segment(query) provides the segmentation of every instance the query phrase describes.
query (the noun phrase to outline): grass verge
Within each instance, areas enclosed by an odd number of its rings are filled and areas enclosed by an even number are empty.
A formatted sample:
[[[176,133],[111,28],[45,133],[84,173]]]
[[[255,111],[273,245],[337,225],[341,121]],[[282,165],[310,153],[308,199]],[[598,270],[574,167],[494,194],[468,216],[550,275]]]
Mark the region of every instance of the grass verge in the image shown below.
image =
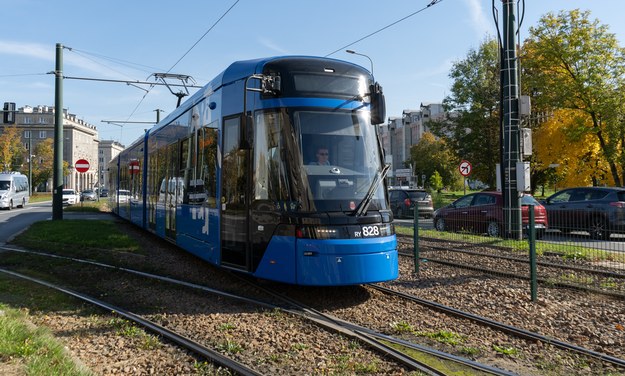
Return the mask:
[[[63,346],[51,335],[47,329],[33,327],[29,322],[26,314],[22,311],[16,310],[0,303],[0,359],[4,365],[5,371],[17,374],[38,375],[92,375],[89,371],[77,366],[64,350]]]

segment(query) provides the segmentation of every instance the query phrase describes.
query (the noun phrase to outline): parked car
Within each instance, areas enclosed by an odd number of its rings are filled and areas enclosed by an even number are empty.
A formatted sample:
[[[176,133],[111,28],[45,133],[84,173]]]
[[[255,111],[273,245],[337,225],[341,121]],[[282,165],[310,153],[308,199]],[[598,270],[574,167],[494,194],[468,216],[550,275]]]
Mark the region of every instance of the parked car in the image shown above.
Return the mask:
[[[108,197],[109,191],[109,190],[105,188],[100,190],[100,197]]]
[[[452,203],[435,211],[433,216],[435,229],[439,231],[470,231],[480,233],[486,233],[490,236],[497,237],[502,236],[503,222],[503,198],[501,192],[489,191],[484,191],[463,196]],[[537,239],[541,238],[545,233],[549,223],[546,210],[533,196],[526,194],[521,197],[521,212],[523,229],[527,230],[529,223],[529,214],[528,205],[534,205],[534,211],[536,234]]]
[[[90,189],[86,189],[88,190],[83,190],[80,195],[81,197],[81,201],[93,201],[97,200],[97,196],[96,192]]]
[[[63,189],[62,194],[62,201],[63,205],[73,205],[79,202],[80,202],[80,195],[73,189]]]
[[[577,187],[562,190],[552,195],[543,201],[549,218],[550,228],[559,230],[564,233],[575,231],[587,231],[593,239],[608,239],[612,233],[625,233],[625,188],[611,187]]]
[[[391,188],[389,191],[389,195],[390,207],[393,213],[396,218],[410,217],[414,217],[414,206],[417,202],[419,211],[419,215],[425,217],[432,217],[433,211],[434,213],[432,198],[430,194],[423,189],[397,188]]]
[[[116,191],[117,195],[118,201],[121,205],[121,203],[126,203],[130,202],[131,195],[129,190],[125,190],[121,189]]]

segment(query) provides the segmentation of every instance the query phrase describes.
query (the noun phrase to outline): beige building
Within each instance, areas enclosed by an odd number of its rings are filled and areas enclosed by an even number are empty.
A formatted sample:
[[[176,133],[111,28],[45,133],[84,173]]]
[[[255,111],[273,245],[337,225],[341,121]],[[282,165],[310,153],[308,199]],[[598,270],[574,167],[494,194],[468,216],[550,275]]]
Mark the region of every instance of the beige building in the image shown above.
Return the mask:
[[[103,140],[99,142],[98,153],[98,162],[100,174],[99,177],[99,186],[105,188],[109,188],[108,185],[109,176],[108,163],[114,158],[122,151],[124,150],[124,146],[117,141],[109,140]]]
[[[63,160],[69,163],[69,175],[64,177],[64,187],[78,190],[91,189],[98,186],[98,147],[99,143],[97,128],[72,114],[67,109],[63,109]],[[37,144],[48,138],[54,139],[55,133],[55,107],[43,106],[32,107],[27,105],[16,110],[14,118],[15,125],[19,130],[26,150],[35,150]],[[74,165],[80,158],[88,161],[90,165],[88,171],[83,173],[76,171]],[[37,162],[37,156],[33,154],[33,163]],[[49,181],[48,189],[53,185]],[[6,126],[3,118],[2,127]]]

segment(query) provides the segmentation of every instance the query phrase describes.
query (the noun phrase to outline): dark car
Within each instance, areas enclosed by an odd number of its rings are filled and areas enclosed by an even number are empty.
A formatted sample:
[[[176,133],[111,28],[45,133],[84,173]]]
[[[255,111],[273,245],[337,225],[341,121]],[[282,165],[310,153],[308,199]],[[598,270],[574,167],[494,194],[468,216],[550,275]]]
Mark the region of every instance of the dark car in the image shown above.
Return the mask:
[[[83,190],[80,194],[81,201],[93,201],[97,200],[97,196],[96,192],[90,189],[85,189],[87,190]]]
[[[434,225],[437,231],[470,231],[478,233],[486,233],[490,236],[497,237],[502,236],[503,220],[503,198],[501,192],[487,191],[470,194],[462,197],[450,204],[434,212]],[[525,194],[521,199],[521,212],[523,228],[527,229],[529,222],[529,205],[534,205],[534,211],[536,234],[536,238],[542,238],[548,226],[548,219],[546,210],[533,196]]]
[[[589,233],[593,239],[608,239],[612,233],[625,233],[625,188],[611,187],[577,187],[562,190],[554,194],[543,201],[549,220],[550,228],[559,230],[564,233],[575,231],[584,231]]]
[[[422,189],[396,188],[391,188],[389,191],[389,195],[390,207],[393,213],[396,218],[410,217],[414,217],[414,207],[415,203],[418,203],[419,215],[425,217],[431,217],[434,211],[432,199],[431,195],[426,191]]]
[[[109,190],[105,188],[100,191],[100,197],[108,197],[109,191]]]

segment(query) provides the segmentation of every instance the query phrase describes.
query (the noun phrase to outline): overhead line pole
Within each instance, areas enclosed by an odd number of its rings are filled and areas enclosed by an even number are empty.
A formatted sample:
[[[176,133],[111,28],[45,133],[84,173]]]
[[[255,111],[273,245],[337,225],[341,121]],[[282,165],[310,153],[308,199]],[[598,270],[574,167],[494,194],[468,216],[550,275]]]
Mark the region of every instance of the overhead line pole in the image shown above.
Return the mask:
[[[509,238],[522,239],[522,218],[520,201],[521,199],[517,184],[518,177],[517,173],[518,165],[521,161],[520,148],[519,103],[518,65],[515,40],[516,30],[515,0],[502,0],[503,6],[503,45],[502,72],[503,80],[501,84],[503,93],[503,169],[504,229],[503,233]]]
[[[56,47],[56,65],[54,73],[55,75],[55,126],[54,149],[53,181],[52,216],[53,220],[63,220],[62,198],[63,184],[63,76],[62,72],[63,64],[63,45],[57,42]]]

